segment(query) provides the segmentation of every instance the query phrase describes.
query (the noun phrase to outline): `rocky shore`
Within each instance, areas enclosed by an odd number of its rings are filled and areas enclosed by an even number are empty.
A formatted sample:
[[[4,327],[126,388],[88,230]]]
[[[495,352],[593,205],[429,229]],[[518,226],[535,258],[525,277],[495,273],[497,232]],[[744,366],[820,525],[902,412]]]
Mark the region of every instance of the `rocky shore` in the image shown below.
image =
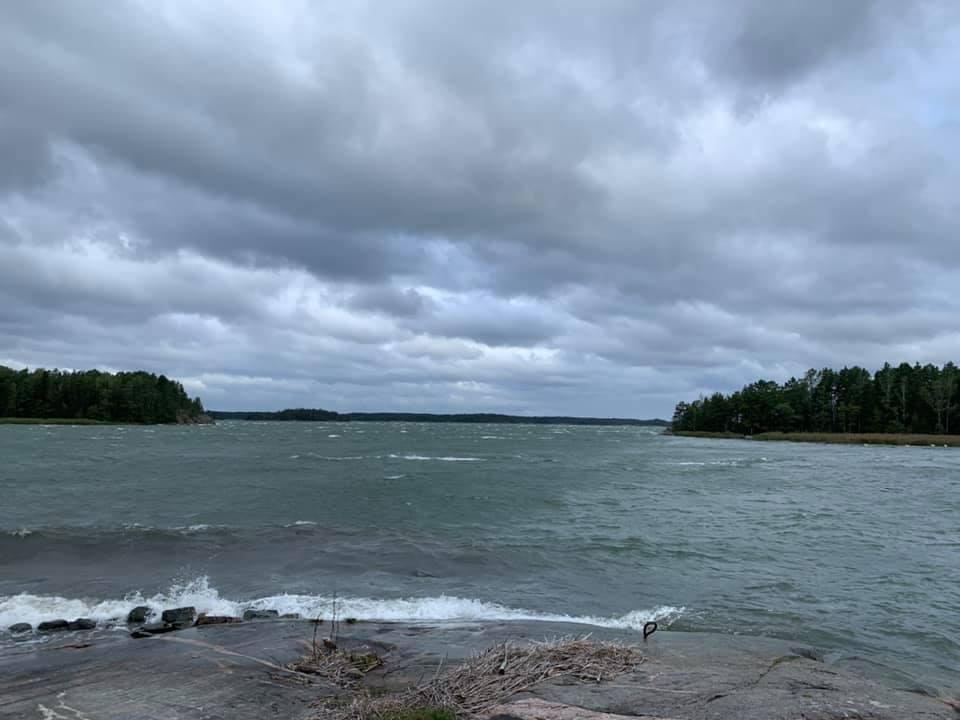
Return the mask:
[[[923,694],[918,687],[896,688],[821,661],[816,650],[779,641],[737,636],[658,632],[645,641],[640,634],[557,623],[530,622],[435,624],[343,622],[336,638],[340,649],[370,660],[345,683],[309,671],[300,663],[316,644],[315,622],[261,610],[248,611],[243,618],[199,616],[193,608],[171,608],[153,617],[145,607],[130,612],[128,632],[92,630],[79,619],[58,621],[35,629],[10,628],[23,638],[52,633],[55,640],[41,644],[26,642],[0,656],[0,718],[129,720],[151,718],[258,720],[267,716],[292,720],[317,717],[329,701],[346,702],[357,693],[389,694],[436,676],[491,646],[590,633],[595,640],[621,640],[635,646],[644,661],[628,672],[597,682],[560,676],[546,680],[508,697],[480,717],[517,720],[616,720],[629,717],[666,720],[773,720],[778,718],[892,720],[906,718],[954,720],[959,716],[950,700]]]

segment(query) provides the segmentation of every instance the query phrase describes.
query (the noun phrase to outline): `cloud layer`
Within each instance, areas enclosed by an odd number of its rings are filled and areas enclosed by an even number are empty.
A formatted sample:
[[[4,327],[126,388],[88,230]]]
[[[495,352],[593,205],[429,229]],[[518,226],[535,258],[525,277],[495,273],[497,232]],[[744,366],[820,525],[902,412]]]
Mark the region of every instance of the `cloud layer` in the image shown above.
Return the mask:
[[[852,1],[835,4],[792,1],[540,3],[417,2],[145,3],[130,0],[94,10],[84,3],[7,3],[0,13],[0,274],[0,363],[68,367],[147,368],[178,376],[212,408],[255,409],[307,404],[341,410],[495,411],[639,416],[668,415],[675,401],[765,376],[782,379],[809,366],[960,360],[957,292],[960,282],[960,116],[960,12],[955,2]]]

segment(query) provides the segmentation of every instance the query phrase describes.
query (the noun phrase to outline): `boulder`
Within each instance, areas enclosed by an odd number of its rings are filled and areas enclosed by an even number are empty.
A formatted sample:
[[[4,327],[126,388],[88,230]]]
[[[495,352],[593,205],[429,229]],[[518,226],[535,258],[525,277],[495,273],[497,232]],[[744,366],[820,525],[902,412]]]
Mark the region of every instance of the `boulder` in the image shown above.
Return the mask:
[[[161,616],[162,623],[168,623],[180,626],[186,626],[192,624],[196,615],[196,609],[192,606],[182,607],[164,610]]]
[[[24,633],[32,631],[32,625],[28,623],[17,623],[10,626],[8,629],[10,633],[17,634]]]
[[[280,617],[278,611],[274,610],[261,610],[249,609],[243,612],[243,620],[268,619]]]
[[[127,624],[144,623],[147,617],[150,613],[150,608],[146,606],[136,606],[128,613],[127,620]]]
[[[69,629],[69,622],[62,619],[56,619],[58,620],[45,621],[38,624],[37,629],[40,632],[49,632],[64,631]]]
[[[280,619],[301,619],[301,613],[286,613],[280,615]]]
[[[72,631],[83,630],[91,630],[96,628],[96,623],[94,620],[86,618],[79,618],[68,624],[68,629]]]
[[[197,626],[237,623],[241,622],[241,619],[233,616],[220,616],[201,614],[197,617],[195,624]]]
[[[131,637],[136,638],[144,638],[159,634],[175,631],[179,628],[172,623],[158,622],[153,623],[148,623],[131,632]]]

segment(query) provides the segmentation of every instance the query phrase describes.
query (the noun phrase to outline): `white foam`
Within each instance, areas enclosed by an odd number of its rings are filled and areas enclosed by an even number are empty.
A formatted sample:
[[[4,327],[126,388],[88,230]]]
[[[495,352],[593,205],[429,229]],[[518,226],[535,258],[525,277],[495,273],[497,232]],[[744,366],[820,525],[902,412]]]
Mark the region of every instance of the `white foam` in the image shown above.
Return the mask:
[[[305,617],[330,617],[335,597],[322,595],[281,594],[244,601],[224,599],[205,576],[183,583],[175,583],[168,591],[147,597],[136,591],[116,600],[98,600],[36,595],[25,593],[12,596],[0,596],[0,631],[15,623],[26,622],[34,625],[47,620],[89,618],[104,626],[125,618],[134,606],[145,605],[154,613],[177,606],[194,606],[198,611],[210,614],[240,616],[245,609],[271,609],[282,613],[298,613]],[[420,622],[449,621],[494,621],[523,620],[575,623],[602,627],[640,630],[651,619],[668,625],[684,613],[684,607],[661,606],[650,609],[632,611],[621,616],[597,616],[539,612],[475,599],[441,595],[421,598],[380,599],[357,597],[337,597],[336,604],[338,615],[363,620]]]
[[[33,531],[27,528],[19,528],[21,529],[11,530],[7,531],[6,534],[16,537],[24,538],[34,533]]]
[[[415,461],[434,461],[457,462],[478,462],[483,461],[483,458],[473,457],[438,456],[426,456],[415,454],[407,454],[403,455],[391,454],[387,457],[394,459],[401,459]]]

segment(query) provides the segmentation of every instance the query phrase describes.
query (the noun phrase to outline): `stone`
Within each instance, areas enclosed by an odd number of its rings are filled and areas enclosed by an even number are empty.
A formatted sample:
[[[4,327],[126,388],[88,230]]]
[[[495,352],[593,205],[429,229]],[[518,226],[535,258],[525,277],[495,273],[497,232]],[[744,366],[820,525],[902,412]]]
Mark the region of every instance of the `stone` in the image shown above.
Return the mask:
[[[38,624],[37,629],[40,632],[49,632],[64,631],[69,629],[69,622],[62,619],[56,619],[58,620],[45,621]]]
[[[72,631],[85,630],[91,630],[96,628],[96,623],[94,620],[86,618],[79,618],[68,624],[68,629]]]
[[[162,622],[176,625],[185,626],[193,623],[196,613],[195,607],[190,606],[176,608],[163,610],[161,617]]]
[[[127,624],[143,623],[146,621],[147,617],[150,613],[150,608],[146,606],[137,606],[130,610],[127,616]]]
[[[162,622],[157,622],[153,623],[147,623],[131,632],[131,637],[136,638],[144,638],[177,630],[178,628],[175,624]]]
[[[301,619],[301,613],[286,613],[280,615],[280,619]]]
[[[249,609],[243,612],[243,620],[267,619],[280,617],[278,611],[274,610],[263,610]]]
[[[32,625],[28,623],[16,623],[8,628],[9,632],[16,634],[24,633],[32,631]]]
[[[357,619],[352,617],[349,617],[345,619],[345,623],[349,625],[352,625],[358,623]]]
[[[195,624],[197,626],[224,624],[237,623],[241,622],[241,619],[233,616],[221,616],[201,614],[197,618]]]

